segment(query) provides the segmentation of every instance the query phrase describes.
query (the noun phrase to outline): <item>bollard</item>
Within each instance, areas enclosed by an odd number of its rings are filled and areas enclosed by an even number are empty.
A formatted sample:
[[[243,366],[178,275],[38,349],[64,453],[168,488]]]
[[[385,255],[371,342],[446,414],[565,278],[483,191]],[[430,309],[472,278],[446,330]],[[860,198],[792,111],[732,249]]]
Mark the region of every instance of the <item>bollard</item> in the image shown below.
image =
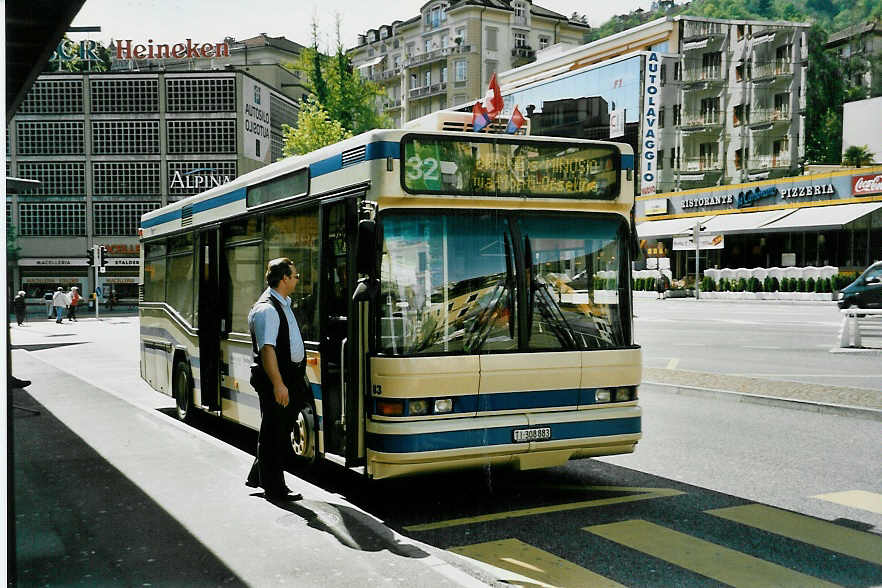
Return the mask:
[[[858,317],[856,312],[852,311],[849,315],[851,329],[853,334],[852,337],[854,347],[862,347],[860,327],[858,323]]]
[[[843,317],[840,329],[840,334],[839,348],[846,348],[850,347],[850,338],[849,334],[850,326],[850,318],[847,311],[843,309],[842,313]]]

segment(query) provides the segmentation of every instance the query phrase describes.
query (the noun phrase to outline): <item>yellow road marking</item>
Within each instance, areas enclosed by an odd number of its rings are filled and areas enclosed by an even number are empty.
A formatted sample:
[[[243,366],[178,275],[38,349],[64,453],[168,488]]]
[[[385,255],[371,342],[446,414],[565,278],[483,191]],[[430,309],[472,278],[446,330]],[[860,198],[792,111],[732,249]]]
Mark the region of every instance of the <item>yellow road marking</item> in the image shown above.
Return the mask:
[[[680,360],[676,358],[672,358],[668,363],[666,369],[671,370],[675,370]]]
[[[816,498],[831,502],[872,512],[882,515],[882,494],[858,490],[824,494],[813,496]]]
[[[882,565],[882,537],[848,528],[828,522],[763,505],[753,504],[743,506],[711,510],[705,512],[716,516],[846,555]]]
[[[705,576],[736,587],[775,586],[836,586],[822,580],[800,573],[770,562],[645,521],[631,520],[615,523],[585,527],[584,530]]]
[[[605,486],[578,487],[579,490],[630,492],[642,492],[641,494],[637,494],[569,503],[522,509],[476,516],[459,518],[431,523],[412,525],[403,528],[408,531],[425,531],[499,520],[544,514],[632,502],[679,495],[685,493],[678,490],[662,488],[625,487]]]
[[[506,578],[500,580],[515,586],[574,587],[590,586],[594,588],[622,588],[622,585],[545,551],[515,539],[505,539],[449,549],[454,552],[527,577],[535,582],[525,582],[518,578]]]

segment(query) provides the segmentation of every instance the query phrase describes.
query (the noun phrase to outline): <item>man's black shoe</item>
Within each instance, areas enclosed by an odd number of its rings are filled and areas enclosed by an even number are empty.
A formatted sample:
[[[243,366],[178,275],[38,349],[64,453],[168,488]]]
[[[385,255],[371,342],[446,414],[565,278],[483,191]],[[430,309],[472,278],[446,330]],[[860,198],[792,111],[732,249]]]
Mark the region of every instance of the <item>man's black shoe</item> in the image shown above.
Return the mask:
[[[9,376],[8,383],[10,387],[19,388],[25,388],[31,384],[31,380],[25,380],[19,379],[13,376]]]
[[[299,493],[294,494],[289,490],[287,491],[275,492],[265,491],[265,496],[268,501],[273,502],[292,502],[302,500],[303,496]]]

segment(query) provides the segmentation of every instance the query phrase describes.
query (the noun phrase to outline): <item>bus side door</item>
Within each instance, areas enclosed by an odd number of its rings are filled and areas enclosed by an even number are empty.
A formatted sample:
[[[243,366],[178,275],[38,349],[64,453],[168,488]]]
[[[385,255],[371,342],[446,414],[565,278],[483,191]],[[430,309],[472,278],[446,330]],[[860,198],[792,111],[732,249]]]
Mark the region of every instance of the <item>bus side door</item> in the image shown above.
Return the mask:
[[[346,458],[347,466],[355,465],[353,446],[357,449],[359,408],[357,400],[355,320],[352,313],[353,270],[354,236],[357,229],[357,210],[355,197],[350,197],[322,204],[320,324],[321,338],[323,429],[326,451]]]
[[[201,404],[205,409],[213,411],[220,410],[220,381],[219,377],[220,347],[224,302],[227,298],[220,293],[218,228],[210,228],[199,233],[198,247],[199,277],[198,321],[199,345],[199,367]]]

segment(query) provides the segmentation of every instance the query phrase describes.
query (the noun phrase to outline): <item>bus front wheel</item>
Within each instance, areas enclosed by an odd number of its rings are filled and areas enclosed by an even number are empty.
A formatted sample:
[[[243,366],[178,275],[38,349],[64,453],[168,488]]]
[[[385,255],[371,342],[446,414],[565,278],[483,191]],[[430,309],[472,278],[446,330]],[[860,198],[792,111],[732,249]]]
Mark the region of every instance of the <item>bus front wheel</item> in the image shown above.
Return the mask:
[[[314,411],[309,402],[298,411],[290,436],[294,459],[294,467],[302,471],[310,469],[315,464],[317,455],[317,435]]]
[[[189,366],[185,361],[178,361],[175,365],[173,373],[173,388],[176,405],[176,415],[178,419],[184,422],[191,422],[193,417],[192,396],[193,386]]]

